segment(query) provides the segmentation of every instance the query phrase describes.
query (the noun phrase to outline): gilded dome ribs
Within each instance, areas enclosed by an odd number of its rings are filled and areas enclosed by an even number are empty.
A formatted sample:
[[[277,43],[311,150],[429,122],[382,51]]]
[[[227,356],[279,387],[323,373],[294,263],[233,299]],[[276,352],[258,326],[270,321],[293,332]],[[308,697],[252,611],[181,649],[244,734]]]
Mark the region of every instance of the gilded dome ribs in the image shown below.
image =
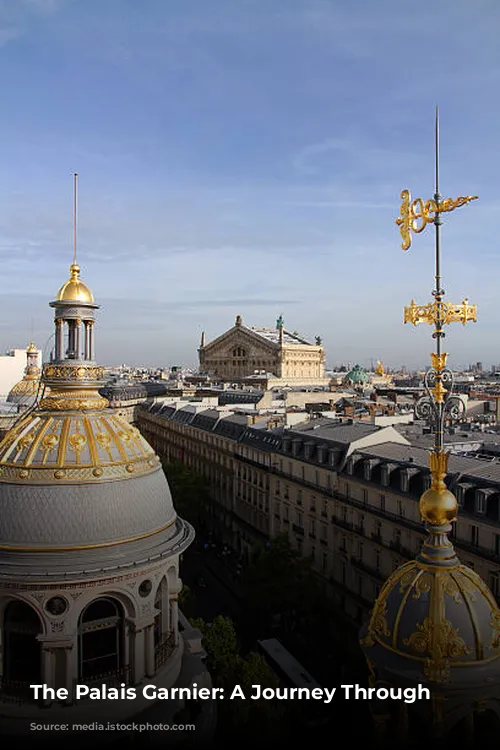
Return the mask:
[[[470,586],[462,587],[460,584],[460,579],[452,573],[450,573],[451,578],[455,581],[460,592],[463,601],[468,611],[474,632],[476,645],[477,659],[482,660],[484,656],[483,646],[479,627],[474,609],[471,606],[467,593],[470,593]]]
[[[32,463],[33,459],[37,452],[42,441],[49,429],[54,419],[49,418],[40,428],[33,442],[24,462],[26,466],[30,465]],[[47,446],[50,451],[50,442],[52,441],[47,441]]]
[[[62,426],[57,463],[57,467],[61,467],[65,465],[66,461],[67,447],[68,443],[68,439],[71,423],[71,419],[66,419]]]
[[[84,428],[87,436],[90,454],[92,464],[97,467],[100,463],[97,449],[95,436],[92,428],[91,423],[88,417],[84,417],[83,422]]]

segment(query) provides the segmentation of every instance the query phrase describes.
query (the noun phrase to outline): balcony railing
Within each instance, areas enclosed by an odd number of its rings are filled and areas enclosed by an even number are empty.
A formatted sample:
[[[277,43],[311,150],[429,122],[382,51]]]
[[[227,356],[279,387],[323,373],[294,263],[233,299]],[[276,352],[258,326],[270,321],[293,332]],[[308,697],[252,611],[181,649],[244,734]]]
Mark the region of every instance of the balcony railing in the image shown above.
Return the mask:
[[[155,671],[158,671],[166,662],[170,657],[175,649],[175,633],[170,633],[166,640],[156,646],[155,651]]]
[[[87,677],[81,677],[77,680],[74,680],[74,685],[79,684],[84,684],[90,687],[100,687],[105,684],[108,687],[114,687],[119,688],[121,684],[130,685],[132,681],[132,674],[131,667],[127,665],[123,667]]]
[[[0,701],[17,702],[21,703],[30,702],[34,702],[34,691],[30,688],[30,684],[34,684],[34,682],[40,682],[40,680],[30,680],[26,681],[14,680],[9,679],[3,676],[0,676]]]
[[[351,563],[353,567],[369,575],[373,578],[380,582],[384,582],[386,580],[379,570],[368,565],[365,562],[358,558],[353,556],[351,559]]]

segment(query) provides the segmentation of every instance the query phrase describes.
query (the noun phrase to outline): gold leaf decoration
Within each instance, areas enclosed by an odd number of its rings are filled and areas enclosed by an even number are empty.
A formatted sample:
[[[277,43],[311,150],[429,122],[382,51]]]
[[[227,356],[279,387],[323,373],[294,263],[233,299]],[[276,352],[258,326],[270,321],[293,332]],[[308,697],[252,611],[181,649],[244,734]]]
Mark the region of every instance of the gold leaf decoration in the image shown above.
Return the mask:
[[[490,649],[496,649],[500,647],[500,610],[497,608],[491,612],[490,625],[492,629],[491,639],[489,646]]]
[[[76,453],[78,454],[82,452],[87,444],[87,439],[85,435],[81,433],[76,433],[71,435],[69,439],[70,448]]]
[[[422,595],[431,591],[432,587],[432,577],[426,574],[424,574],[419,576],[416,580],[414,584],[413,591],[413,599],[419,599]]]

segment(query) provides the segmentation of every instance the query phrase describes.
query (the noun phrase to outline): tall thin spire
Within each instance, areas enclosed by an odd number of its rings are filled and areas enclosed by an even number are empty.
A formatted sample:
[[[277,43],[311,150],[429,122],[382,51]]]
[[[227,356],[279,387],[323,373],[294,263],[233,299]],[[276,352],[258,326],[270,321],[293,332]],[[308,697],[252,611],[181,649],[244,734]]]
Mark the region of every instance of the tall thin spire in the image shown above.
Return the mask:
[[[77,216],[78,194],[78,174],[74,172],[74,204],[73,227],[73,248],[74,252],[73,257],[73,265],[77,265]]]
[[[439,195],[439,110],[436,105],[435,126],[435,193]]]

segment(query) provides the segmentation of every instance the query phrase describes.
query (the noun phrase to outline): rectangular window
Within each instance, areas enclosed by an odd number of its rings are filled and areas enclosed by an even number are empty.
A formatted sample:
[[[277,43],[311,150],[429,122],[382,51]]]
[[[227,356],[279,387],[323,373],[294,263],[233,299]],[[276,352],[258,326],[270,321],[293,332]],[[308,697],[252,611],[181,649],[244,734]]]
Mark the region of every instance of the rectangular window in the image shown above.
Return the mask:
[[[368,491],[365,489],[363,489],[362,492],[362,501],[364,505],[366,505],[368,501]]]
[[[380,570],[380,551],[378,550],[376,551],[375,560],[375,567],[377,572],[381,571]]]
[[[383,511],[385,511],[386,503],[386,498],[385,494],[381,494],[380,497],[380,509]]]
[[[500,556],[500,534],[495,534],[495,554],[496,556]]]
[[[297,493],[297,505],[302,506],[303,501],[302,498],[302,490],[298,490]]]
[[[479,535],[479,530],[477,526],[471,524],[470,529],[470,533],[471,545],[476,546],[478,545]]]

